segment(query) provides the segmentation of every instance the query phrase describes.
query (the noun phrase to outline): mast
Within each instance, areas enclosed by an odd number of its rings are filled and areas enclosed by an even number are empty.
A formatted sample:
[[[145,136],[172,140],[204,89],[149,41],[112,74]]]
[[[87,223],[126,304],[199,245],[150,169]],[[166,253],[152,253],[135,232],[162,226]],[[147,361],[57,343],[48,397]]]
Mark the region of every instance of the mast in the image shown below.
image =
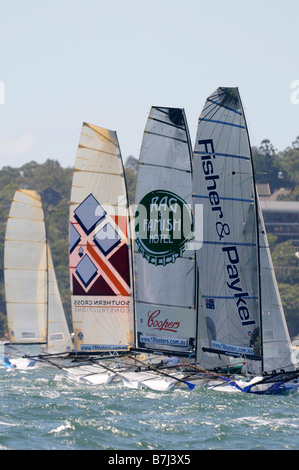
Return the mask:
[[[46,268],[47,266],[46,275],[46,319],[47,317],[46,326],[46,343],[48,346],[49,332],[49,268],[48,270],[49,264],[49,257],[48,252],[49,248],[47,232],[47,226],[45,218],[45,212],[43,209],[44,219],[45,234],[46,246]],[[39,192],[39,196],[41,201],[42,207],[44,207],[43,201],[42,194],[43,193]]]
[[[261,366],[263,372],[264,370],[264,364],[263,341],[263,326],[262,305],[261,272],[260,249],[259,223],[259,218],[258,205],[259,203],[255,178],[255,173],[253,164],[252,151],[251,145],[249,143],[250,157],[252,172],[253,183],[255,204],[254,205],[255,210],[256,228],[257,250],[257,258],[258,280],[258,291],[260,323],[260,336],[261,348],[260,352],[261,358]],[[250,142],[248,128],[243,105],[240,97],[238,87],[237,90],[242,111],[244,117],[244,121],[248,138],[248,142]]]

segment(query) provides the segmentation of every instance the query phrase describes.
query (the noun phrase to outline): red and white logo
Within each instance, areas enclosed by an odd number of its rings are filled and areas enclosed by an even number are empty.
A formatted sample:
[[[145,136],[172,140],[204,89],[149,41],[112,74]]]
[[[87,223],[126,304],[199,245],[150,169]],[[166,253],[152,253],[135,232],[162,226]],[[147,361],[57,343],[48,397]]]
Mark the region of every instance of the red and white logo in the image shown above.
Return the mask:
[[[167,318],[162,320],[160,316],[161,312],[160,310],[156,310],[153,312],[148,312],[148,319],[147,323],[148,327],[154,330],[164,331],[177,332],[179,327],[180,327],[180,322],[176,322],[170,321]]]

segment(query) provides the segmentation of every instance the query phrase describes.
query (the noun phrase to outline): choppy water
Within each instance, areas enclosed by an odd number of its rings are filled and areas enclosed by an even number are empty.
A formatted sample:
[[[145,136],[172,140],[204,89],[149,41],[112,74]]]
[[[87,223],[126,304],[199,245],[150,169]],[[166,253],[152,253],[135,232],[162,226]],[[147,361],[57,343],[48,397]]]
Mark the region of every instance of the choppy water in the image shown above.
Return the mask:
[[[298,414],[299,394],[288,396],[259,396],[234,393],[227,394],[198,387],[191,393],[188,388],[178,388],[168,392],[157,392],[150,390],[136,390],[128,389],[119,384],[101,385],[96,386],[68,381],[61,370],[42,368],[24,372],[17,370],[9,371],[0,369],[1,404],[0,425],[0,449],[16,450],[171,450],[191,451],[196,450],[275,450],[294,450],[299,448],[299,418]]]

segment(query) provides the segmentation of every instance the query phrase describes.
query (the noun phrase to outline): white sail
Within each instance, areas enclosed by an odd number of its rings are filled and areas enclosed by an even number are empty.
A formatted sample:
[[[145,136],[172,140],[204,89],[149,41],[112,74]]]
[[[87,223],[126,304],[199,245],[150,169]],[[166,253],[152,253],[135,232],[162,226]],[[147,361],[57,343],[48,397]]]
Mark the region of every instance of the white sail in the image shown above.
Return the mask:
[[[5,289],[8,323],[9,340],[13,343],[45,343],[47,339],[47,267],[46,238],[43,209],[40,196],[36,191],[20,190],[15,192],[8,218],[5,238],[4,259]]]
[[[244,115],[237,88],[219,88],[207,99],[199,120],[194,153],[194,192],[193,197],[194,205],[202,204],[204,212],[203,217],[203,244],[197,255],[200,286],[209,339],[209,350],[225,354],[242,355],[256,359],[261,358],[261,326],[258,243],[255,193],[250,146]]]
[[[149,350],[163,350],[175,354],[179,353],[190,354],[194,350],[196,338],[195,262],[194,249],[188,246],[192,224],[191,210],[192,196],[191,159],[190,140],[184,110],[174,108],[152,107],[145,128],[140,156],[137,176],[136,195],[135,237],[134,252],[136,311],[137,337],[137,347]]]
[[[293,370],[294,366],[289,335],[281,302],[268,244],[262,213],[255,185],[249,138],[246,123],[238,89],[234,88],[218,88],[207,100],[199,120],[194,155],[194,202],[204,204],[203,246],[198,255],[199,278],[209,336],[209,350],[234,355],[242,355],[256,360],[248,362],[251,372],[258,374],[262,371],[270,372],[278,369]]]
[[[47,353],[58,353],[70,351],[72,350],[72,343],[60,295],[58,287],[50,249],[48,245],[47,257],[48,269],[48,310],[47,314],[48,318],[47,345]]]
[[[126,350],[134,344],[131,250],[129,227],[128,204],[123,165],[117,137],[115,132],[86,123],[83,123],[74,171],[71,195],[70,218],[70,267],[72,302],[72,311],[75,347],[78,351],[87,353],[108,350]]]
[[[46,239],[46,232],[41,197],[35,190],[17,190],[12,202],[7,224],[4,253],[5,288],[9,338],[12,343],[27,344],[43,344],[43,351],[50,353],[68,352],[71,348],[71,340],[58,288],[51,255]]]
[[[258,203],[259,208],[260,258],[261,278],[262,322],[263,349],[264,363],[264,370],[270,372],[274,370],[278,371],[282,369],[287,371],[295,369],[295,359],[293,356],[291,343],[276,279],[271,257],[271,255],[260,205]]]

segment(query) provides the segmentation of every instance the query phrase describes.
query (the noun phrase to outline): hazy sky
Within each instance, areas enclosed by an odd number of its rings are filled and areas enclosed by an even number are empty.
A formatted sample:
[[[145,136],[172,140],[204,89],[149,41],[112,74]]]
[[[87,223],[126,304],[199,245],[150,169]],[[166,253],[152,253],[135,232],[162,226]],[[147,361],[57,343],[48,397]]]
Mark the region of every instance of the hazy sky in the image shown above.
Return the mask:
[[[154,105],[185,108],[193,145],[199,116],[207,96],[219,86],[238,86],[247,117],[252,145],[259,146],[264,137],[270,139],[277,150],[284,150],[299,134],[299,0],[150,0],[0,0],[0,168],[6,165],[18,167],[31,160],[41,163],[49,158],[58,160],[63,167],[74,165],[81,126],[84,121],[117,131],[124,161],[130,154],[138,158],[144,128],[150,107]]]

